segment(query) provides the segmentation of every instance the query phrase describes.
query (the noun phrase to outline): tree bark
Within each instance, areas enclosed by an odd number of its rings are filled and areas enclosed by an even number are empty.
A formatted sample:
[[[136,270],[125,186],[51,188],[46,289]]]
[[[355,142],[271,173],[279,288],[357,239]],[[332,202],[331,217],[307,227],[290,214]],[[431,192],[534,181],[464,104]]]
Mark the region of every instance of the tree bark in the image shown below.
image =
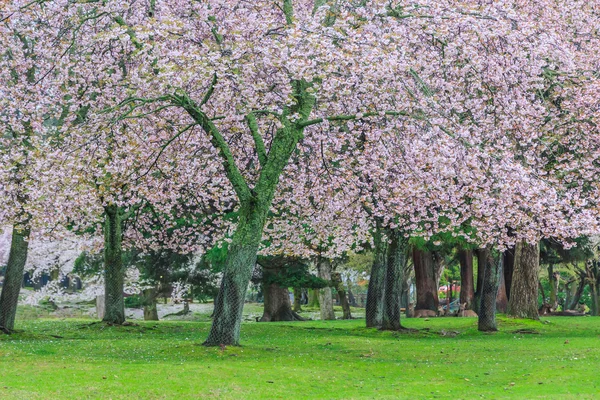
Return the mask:
[[[343,311],[343,315],[342,319],[352,319],[350,305],[346,291],[341,276],[337,271],[332,274],[332,281],[335,286],[340,302]]]
[[[483,288],[483,282],[485,266],[485,254],[484,249],[476,249],[475,253],[477,261],[477,285],[476,290],[474,296],[474,303],[473,309],[477,311],[479,310],[480,304],[481,295]]]
[[[6,333],[10,333],[14,329],[14,325],[17,309],[19,295],[23,280],[24,274],[24,268],[26,263],[28,252],[28,243],[29,229],[20,230],[16,227],[12,228],[12,239],[2,290],[0,297],[0,330]]]
[[[390,241],[388,251],[384,297],[384,309],[381,330],[392,330],[397,331],[402,329],[401,324],[401,304],[400,306],[402,287],[402,275],[404,263],[406,241],[401,233],[396,230],[389,230]]]
[[[319,294],[320,312],[321,320],[334,320],[336,319],[333,307],[333,299],[332,294],[331,287],[327,286],[319,290]],[[329,260],[319,257],[317,268],[319,277],[327,281],[331,281],[331,274],[332,270],[331,263]]]
[[[366,327],[377,327],[381,326],[383,318],[383,298],[385,286],[386,258],[387,245],[383,236],[383,229],[380,221],[376,218],[376,227],[373,234],[374,248],[374,257],[372,266],[370,276],[367,294],[366,307]]]
[[[416,291],[416,297],[417,295],[415,310],[425,309],[437,312],[439,304],[438,293],[438,288],[436,284],[436,267],[434,262],[433,255],[431,252],[419,250],[415,248],[413,250],[413,261],[415,273]]]
[[[265,284],[263,289],[264,295],[264,308],[263,315],[260,321],[263,322],[290,321],[303,321],[305,318],[300,317],[296,312],[292,310],[292,306],[290,301],[288,288],[284,288],[274,283],[269,284]]]
[[[482,283],[480,305],[478,315],[478,327],[479,331],[497,331],[496,315],[496,299],[502,275],[503,258],[502,254],[494,258],[491,248],[480,249],[481,255],[478,261],[483,261],[484,269]]]
[[[460,304],[466,304],[466,309],[470,309],[473,310],[474,302],[474,287],[473,264],[473,250],[459,250],[458,254],[460,266],[461,287],[460,290]]]
[[[558,290],[560,275],[556,272],[554,272],[553,265],[549,263],[548,268],[548,276],[550,288],[549,301],[551,307],[553,311],[556,311],[558,304]]]
[[[579,278],[579,282],[571,303],[570,304],[569,309],[574,310],[577,306],[580,300],[582,294],[585,287],[586,281],[586,276],[584,271],[580,271],[578,272]]]
[[[508,315],[517,318],[527,318],[537,320],[539,319],[538,304],[538,277],[540,254],[539,243],[532,245],[525,242],[521,242],[516,245],[514,253],[514,268],[512,274],[511,294],[509,298],[508,311]]]
[[[122,258],[122,230],[119,206],[114,205],[105,206],[104,247],[104,267],[105,289],[105,313],[103,319],[104,322],[120,325],[125,322],[124,298],[123,296],[124,282],[124,268]]]
[[[500,279],[500,283],[497,294],[496,303],[496,312],[501,313],[506,313],[508,306],[508,300],[506,292],[506,286],[505,281],[504,274],[501,274]]]
[[[309,289],[308,294],[308,300],[307,307],[311,308],[315,308],[320,307],[319,300],[318,289]]]
[[[144,320],[149,321],[158,321],[159,319],[157,308],[157,300],[158,292],[157,288],[149,288],[143,290],[142,295],[143,295],[144,307],[143,311],[144,315]]]
[[[294,299],[293,310],[294,312],[298,312],[302,311],[301,306],[301,297],[302,289],[300,288],[294,288],[293,291]]]
[[[511,294],[514,275],[515,253],[516,249],[517,248],[513,247],[508,249],[504,252],[504,259],[503,272],[505,285],[506,297],[509,302]]]

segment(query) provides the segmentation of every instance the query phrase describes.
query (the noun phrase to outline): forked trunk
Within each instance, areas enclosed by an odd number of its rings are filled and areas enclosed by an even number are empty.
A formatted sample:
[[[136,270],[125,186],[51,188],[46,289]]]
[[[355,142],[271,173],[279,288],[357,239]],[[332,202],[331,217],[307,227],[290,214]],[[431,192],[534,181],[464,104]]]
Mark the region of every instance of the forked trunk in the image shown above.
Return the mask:
[[[320,312],[321,320],[335,320],[335,315],[333,307],[333,299],[331,287],[327,286],[319,290],[319,294]],[[331,263],[329,260],[319,257],[317,268],[319,278],[327,281],[331,281],[331,274],[332,272]]]
[[[374,248],[374,257],[371,269],[366,302],[366,327],[377,327],[381,326],[383,317],[383,299],[385,284],[386,262],[386,254],[387,246],[383,237],[383,233],[380,220],[376,220],[376,228],[373,234]]]
[[[417,297],[415,309],[418,310],[429,310],[437,312],[439,304],[438,293],[438,288],[436,282],[436,267],[432,253],[414,248],[413,251],[413,261],[415,273],[416,293]]]
[[[459,250],[458,254],[459,258],[461,282],[460,295],[460,304],[466,304],[466,309],[473,309],[474,297],[474,288],[473,265],[473,254],[472,250]]]
[[[105,313],[103,319],[104,322],[120,325],[125,322],[125,315],[123,291],[124,289],[124,270],[122,258],[122,231],[119,208],[115,205],[110,205],[105,207],[104,246],[104,267],[105,289]]]
[[[397,331],[401,329],[401,304],[400,306],[402,287],[402,272],[404,264],[405,250],[405,241],[403,235],[396,230],[389,230],[390,242],[388,250],[386,273],[386,281],[384,295],[384,310],[381,330],[392,330]]]
[[[12,240],[2,290],[0,297],[0,329],[2,332],[9,333],[14,329],[14,325],[16,314],[20,290],[23,282],[24,272],[28,251],[28,243],[29,229],[20,230],[14,227],[12,228]]]
[[[481,331],[497,331],[496,315],[496,299],[501,280],[503,260],[502,254],[495,257],[489,247],[484,249],[480,250],[481,254],[479,261],[483,261],[484,268],[480,304],[478,315],[478,329]]]
[[[512,285],[508,308],[508,315],[519,318],[539,319],[538,304],[538,277],[540,253],[539,247],[539,243],[532,245],[525,242],[516,244],[514,256],[514,266],[512,278]]]

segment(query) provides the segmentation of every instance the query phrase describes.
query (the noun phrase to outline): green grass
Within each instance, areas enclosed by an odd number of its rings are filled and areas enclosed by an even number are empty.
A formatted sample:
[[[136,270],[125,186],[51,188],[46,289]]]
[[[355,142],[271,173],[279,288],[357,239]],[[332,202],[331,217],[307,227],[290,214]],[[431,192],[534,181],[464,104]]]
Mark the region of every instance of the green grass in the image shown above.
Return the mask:
[[[36,319],[18,322],[21,333],[0,337],[0,399],[188,399],[233,398],[239,399],[270,398],[294,399],[311,398],[327,399],[379,398],[546,398],[569,399],[596,398],[600,392],[600,319],[589,317],[552,317],[540,322],[500,319],[500,332],[486,335],[476,331],[476,319],[442,318],[403,320],[404,326],[419,330],[400,334],[363,328],[364,320],[290,323],[244,323],[242,331],[243,346],[222,349],[201,347],[210,325],[206,322],[175,322],[143,323],[128,327],[108,327],[85,320]],[[536,333],[514,333],[520,329],[527,329]]]

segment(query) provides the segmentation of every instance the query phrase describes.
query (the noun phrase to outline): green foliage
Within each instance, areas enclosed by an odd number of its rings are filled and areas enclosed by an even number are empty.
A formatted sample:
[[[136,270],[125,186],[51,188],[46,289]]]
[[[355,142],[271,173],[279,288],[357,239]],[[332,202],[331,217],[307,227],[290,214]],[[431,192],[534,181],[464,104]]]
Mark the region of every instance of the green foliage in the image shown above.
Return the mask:
[[[329,282],[309,273],[307,264],[299,262],[294,262],[289,264],[288,264],[278,273],[270,273],[269,270],[265,270],[263,277],[263,282],[268,285],[269,284],[274,283],[282,287],[291,287],[315,289],[331,286]]]
[[[144,298],[138,295],[131,295],[133,296],[128,296],[124,298],[124,301],[125,307],[130,308],[142,308],[144,305]]]

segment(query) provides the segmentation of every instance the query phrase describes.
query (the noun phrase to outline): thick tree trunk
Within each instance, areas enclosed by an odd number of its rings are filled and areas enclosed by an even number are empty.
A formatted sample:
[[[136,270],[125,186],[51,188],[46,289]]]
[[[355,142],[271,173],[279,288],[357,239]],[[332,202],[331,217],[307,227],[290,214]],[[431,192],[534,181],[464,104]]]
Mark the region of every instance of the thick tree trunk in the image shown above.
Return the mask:
[[[119,208],[115,205],[110,205],[105,207],[104,246],[104,257],[105,299],[105,313],[102,321],[112,324],[123,324],[125,320],[124,299],[123,295],[124,285],[124,268],[122,258],[122,231]]]
[[[334,272],[332,275],[332,281],[335,286],[343,312],[343,316],[342,319],[352,319],[350,305],[344,284],[343,283],[340,273]]]
[[[302,311],[301,306],[301,297],[302,289],[300,288],[294,288],[293,291],[294,299],[293,310],[294,312],[298,312]]]
[[[459,250],[458,254],[460,266],[461,285],[460,292],[460,304],[466,304],[466,309],[469,309],[473,310],[474,302],[474,287],[473,264],[473,254],[472,250]]]
[[[257,258],[257,254],[264,227],[268,206],[258,210],[256,206],[245,204],[240,208],[238,226],[229,245],[219,292],[215,301],[213,321],[209,335],[203,345],[209,346],[230,345],[238,345],[245,297],[247,289]]]
[[[292,306],[290,301],[288,288],[284,288],[274,283],[263,285],[264,299],[264,310],[263,315],[260,321],[263,322],[290,321],[302,321],[305,320],[292,310]]]
[[[332,294],[331,287],[328,286],[319,290],[319,294],[320,312],[321,320],[335,320],[335,315],[333,307],[333,299]],[[317,266],[318,276],[322,279],[327,281],[331,281],[331,274],[332,270],[331,263],[329,260],[319,257]]]
[[[510,299],[512,288],[514,272],[515,254],[516,249],[517,248],[513,247],[508,249],[504,252],[503,258],[504,257],[503,271],[505,286],[506,296],[509,302]]]
[[[404,263],[406,241],[401,233],[395,230],[389,230],[390,242],[388,250],[386,280],[384,294],[384,310],[381,330],[392,330],[397,331],[401,329],[401,305],[400,305],[402,286],[402,275]]]
[[[538,304],[538,277],[540,254],[539,243],[533,245],[523,242],[516,244],[514,255],[514,268],[512,274],[511,294],[509,298],[508,315],[519,318],[539,319]]]
[[[383,233],[383,229],[379,220],[376,220],[376,228],[373,234],[374,248],[374,257],[371,269],[366,302],[366,327],[377,327],[381,326],[383,317],[383,298],[385,286],[386,258],[387,245]]]
[[[158,292],[157,288],[147,288],[149,289],[144,289],[142,294],[143,296],[144,307],[143,311],[144,315],[144,320],[149,321],[158,321],[159,319],[157,308],[157,300]]]
[[[431,252],[423,251],[413,248],[413,261],[415,273],[416,291],[417,296],[415,310],[425,310],[438,311],[439,302],[438,295],[438,288],[436,282],[436,266]]]
[[[478,315],[478,329],[481,331],[497,331],[496,316],[496,299],[501,280],[502,274],[503,257],[501,253],[498,257],[494,257],[489,247],[478,251],[482,253],[478,261],[483,261],[484,270],[481,291],[480,305]]]
[[[506,287],[504,275],[503,273],[500,277],[500,283],[497,294],[496,303],[496,313],[506,313],[508,306],[508,300],[506,292]]]
[[[24,268],[26,263],[28,251],[28,242],[29,230],[25,229],[20,231],[13,226],[12,233],[12,239],[2,290],[0,297],[0,330],[6,333],[10,333],[14,327],[19,295],[23,280],[24,274]]]
[[[474,304],[473,309],[478,312],[480,304],[481,295],[483,287],[483,282],[485,266],[485,253],[483,249],[476,249],[475,253],[477,261],[477,283],[476,290],[474,296]]]

